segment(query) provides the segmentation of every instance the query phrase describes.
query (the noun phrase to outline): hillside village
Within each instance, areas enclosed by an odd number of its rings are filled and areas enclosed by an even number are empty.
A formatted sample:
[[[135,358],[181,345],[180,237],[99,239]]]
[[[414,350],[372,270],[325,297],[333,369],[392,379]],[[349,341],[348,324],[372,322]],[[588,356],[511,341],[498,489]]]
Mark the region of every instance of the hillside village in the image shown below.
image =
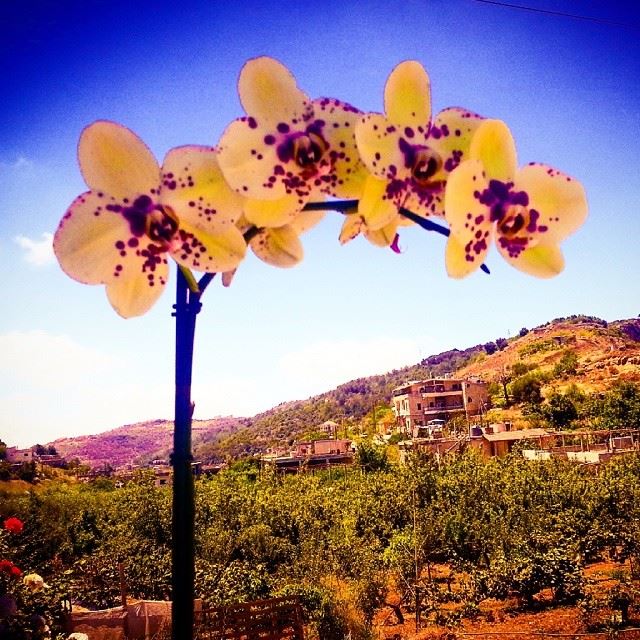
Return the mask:
[[[300,472],[358,463],[358,447],[364,442],[382,448],[390,461],[403,462],[412,451],[428,452],[437,457],[476,448],[486,457],[501,456],[517,447],[528,458],[564,457],[581,464],[596,466],[616,456],[639,449],[640,441],[638,422],[602,425],[571,412],[577,402],[602,394],[618,383],[637,384],[640,379],[640,319],[609,322],[586,316],[559,319],[533,329],[522,328],[516,337],[432,356],[415,365],[380,376],[356,380],[309,400],[289,403],[249,419],[223,418],[194,422],[195,474],[213,474],[239,459],[250,458],[284,472]],[[107,474],[126,482],[139,469],[152,469],[158,486],[171,483],[170,458],[172,422],[158,420],[124,427],[99,435],[65,439],[24,449],[9,446],[3,451],[5,471],[35,477],[44,467],[64,469],[84,481]],[[554,418],[549,404],[555,401],[569,412],[563,419]]]

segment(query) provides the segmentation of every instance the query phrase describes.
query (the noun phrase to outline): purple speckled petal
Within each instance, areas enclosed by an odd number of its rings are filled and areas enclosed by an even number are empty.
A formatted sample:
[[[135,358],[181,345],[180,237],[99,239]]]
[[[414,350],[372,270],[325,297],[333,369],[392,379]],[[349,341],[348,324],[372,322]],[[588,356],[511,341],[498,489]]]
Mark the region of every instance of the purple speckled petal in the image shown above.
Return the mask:
[[[449,276],[453,278],[460,279],[469,275],[480,267],[488,251],[488,245],[483,247],[480,252],[468,251],[464,243],[456,236],[450,235],[447,241],[445,255],[446,269]]]
[[[211,231],[203,227],[201,223],[193,226],[185,221],[181,221],[176,240],[172,243],[171,254],[174,259],[181,264],[197,271],[215,273],[229,271],[237,267],[244,257],[246,252],[246,243],[240,230],[234,225],[229,225],[225,228],[219,227]]]
[[[139,271],[132,274],[128,277],[117,279],[107,283],[106,290],[109,301],[118,314],[125,318],[135,317],[146,313],[156,302],[165,288],[169,275],[167,260],[163,258],[156,266],[153,274],[144,273]],[[148,279],[148,275],[154,275],[153,286]]]
[[[378,178],[391,179],[401,179],[411,177],[411,168],[406,166],[405,155],[400,148],[401,131],[381,114],[371,113],[364,116],[356,123],[356,137],[357,145],[360,155],[368,170]]]
[[[287,175],[296,170],[294,162],[283,163],[278,157],[276,136],[271,132],[262,128],[249,118],[240,118],[231,123],[224,132],[220,140],[218,150],[218,161],[223,174],[231,188],[241,195],[265,200],[281,198],[287,194],[287,186],[285,182]]]
[[[440,183],[436,188],[422,188],[417,185],[413,185],[413,187],[408,193],[403,205],[407,209],[420,216],[425,217],[444,217],[444,199],[445,187],[444,183]]]
[[[321,98],[313,101],[314,113],[314,121],[323,123],[321,128],[322,136],[328,145],[327,154],[331,163],[331,171],[324,175],[318,177],[314,183],[323,192],[339,198],[359,198],[368,174],[367,168],[361,160],[356,146],[355,133],[356,124],[362,114],[359,110],[348,104],[332,98]]]
[[[63,217],[54,236],[54,251],[64,271],[72,278],[86,284],[95,284],[106,283],[134,272],[142,271],[148,257],[139,255],[140,249],[146,249],[151,242],[144,234],[143,227],[132,232],[130,224],[120,212],[126,204],[102,193],[87,192],[75,199]]]
[[[88,192],[76,198],[62,219],[54,237],[54,250],[62,268],[70,277],[87,284],[109,284],[109,298],[116,311],[125,318],[143,313],[150,307],[160,294],[166,282],[168,271],[166,255],[163,247],[151,241],[144,233],[141,226],[131,223],[121,212],[127,205],[101,193]]]
[[[559,242],[577,230],[586,221],[588,206],[584,189],[580,182],[563,173],[544,164],[530,164],[520,169],[516,176],[516,187],[528,193],[530,210],[536,213],[530,213],[528,224],[531,233],[538,234],[545,244]]]
[[[250,242],[251,248],[256,256],[268,264],[283,268],[293,267],[303,259],[304,251],[301,243],[296,232],[292,227],[286,225],[279,228],[265,229],[259,232]]]
[[[541,278],[549,278],[558,275],[564,268],[564,259],[558,246],[553,244],[546,245],[540,244],[531,248],[526,248],[520,253],[513,255],[500,243],[500,239],[498,239],[497,244],[498,249],[506,261],[516,268],[530,275]]]
[[[484,119],[480,116],[464,109],[455,107],[443,110],[435,118],[430,131],[428,145],[438,153],[442,161],[441,170],[434,176],[434,180],[446,179],[447,174],[454,170],[461,161],[469,157],[469,149],[473,135]]]
[[[201,228],[212,230],[220,227],[225,228],[235,223],[242,215],[243,198],[230,188],[224,178],[218,164],[216,150],[212,147],[191,145],[172,149],[165,157],[162,168],[162,181],[159,199],[162,204],[170,206],[176,213],[181,223],[186,221]]]

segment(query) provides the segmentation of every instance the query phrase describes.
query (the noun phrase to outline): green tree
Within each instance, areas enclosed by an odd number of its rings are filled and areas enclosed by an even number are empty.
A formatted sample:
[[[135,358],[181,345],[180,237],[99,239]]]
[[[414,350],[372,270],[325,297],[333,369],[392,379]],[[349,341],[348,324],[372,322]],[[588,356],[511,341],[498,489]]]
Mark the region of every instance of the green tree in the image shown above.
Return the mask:
[[[542,383],[539,377],[532,373],[527,373],[511,382],[510,389],[513,400],[518,403],[527,404],[535,406],[539,405],[542,401]]]
[[[384,471],[388,469],[389,465],[386,451],[384,447],[376,445],[371,442],[363,440],[358,444],[355,459],[355,463],[361,467],[365,472],[380,471]]]
[[[549,423],[553,427],[559,429],[568,427],[572,422],[578,418],[578,412],[574,403],[568,396],[554,391],[540,409],[542,415]]]
[[[554,368],[554,373],[555,377],[565,377],[577,374],[578,362],[578,357],[574,350],[566,350]]]

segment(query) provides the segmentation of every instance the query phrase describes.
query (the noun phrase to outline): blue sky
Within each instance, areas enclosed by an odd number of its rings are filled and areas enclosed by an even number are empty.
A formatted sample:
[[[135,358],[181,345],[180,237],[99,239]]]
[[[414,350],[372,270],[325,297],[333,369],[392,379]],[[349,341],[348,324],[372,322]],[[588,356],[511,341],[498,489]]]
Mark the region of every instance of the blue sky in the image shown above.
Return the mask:
[[[529,11],[473,0],[379,2],[267,3],[70,0],[5,0],[0,7],[0,63],[4,79],[0,113],[0,260],[3,312],[0,318],[0,437],[10,444],[28,445],[67,435],[96,432],[139,420],[172,417],[173,327],[171,315],[174,281],[150,314],[125,322],[110,309],[102,287],[87,287],[68,279],[51,259],[48,239],[68,205],[85,187],[76,163],[76,145],[82,127],[99,118],[119,121],[138,133],[160,159],[170,148],[187,143],[215,144],[228,122],[242,113],[235,89],[238,72],[246,59],[266,53],[286,63],[308,95],[339,97],[366,111],[381,111],[383,85],[391,68],[404,59],[419,59],[431,74],[434,113],[447,106],[461,106],[508,123],[517,142],[520,162],[543,161],[583,181],[591,210],[586,225],[563,244],[567,268],[558,278],[541,282],[509,268],[495,251],[489,255],[490,277],[479,272],[460,282],[446,278],[442,238],[413,228],[402,235],[402,256],[373,247],[361,238],[342,248],[337,241],[341,219],[333,213],[304,238],[306,256],[301,266],[281,271],[248,257],[228,290],[214,284],[206,293],[198,327],[194,377],[195,417],[252,414],[283,401],[307,397],[355,377],[383,372],[445,349],[488,341],[560,316],[586,312],[610,320],[638,315],[640,210],[640,13],[634,2],[528,0]],[[562,16],[558,12],[587,16],[593,21]]]

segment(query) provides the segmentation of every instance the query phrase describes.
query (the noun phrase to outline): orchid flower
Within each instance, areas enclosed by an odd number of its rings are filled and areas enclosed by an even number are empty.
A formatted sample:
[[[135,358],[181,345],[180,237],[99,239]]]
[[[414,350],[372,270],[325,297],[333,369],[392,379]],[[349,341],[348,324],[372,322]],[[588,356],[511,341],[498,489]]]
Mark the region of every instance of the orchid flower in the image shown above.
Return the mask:
[[[247,114],[231,123],[224,132],[219,143],[219,160],[222,171],[230,186],[238,193],[248,198],[243,211],[247,221],[258,227],[282,227],[291,222],[311,198],[322,198],[327,195],[343,198],[356,198],[360,196],[367,173],[359,158],[355,143],[355,124],[361,112],[348,104],[332,98],[322,98],[311,101],[297,85],[294,78],[285,66],[270,57],[260,57],[248,61],[241,71],[238,84],[240,100]]]
[[[183,267],[208,272],[227,271],[236,267],[246,254],[246,243],[235,223],[241,214],[241,199],[226,184],[219,169],[215,149],[211,147],[187,146],[174,149],[168,153],[161,168],[147,146],[129,129],[113,122],[97,121],[82,131],[78,148],[80,169],[90,190],[74,200],[61,221],[54,237],[54,251],[64,271],[74,279],[87,284],[105,284],[110,303],[122,317],[142,315],[155,303],[165,286],[169,275],[167,253]]]
[[[499,120],[486,120],[479,127],[472,141],[468,157],[451,175],[447,184],[445,200],[446,218],[451,229],[446,251],[446,265],[449,275],[461,279],[480,266],[494,237],[499,251],[508,262],[522,271],[543,278],[555,276],[562,271],[565,263],[558,244],[582,225],[586,218],[588,208],[584,190],[580,182],[544,164],[532,163],[518,169],[514,140],[506,124]]]
[[[405,61],[394,68],[387,80],[384,91],[385,115],[369,112],[356,123],[356,139],[359,153],[369,172],[358,208],[362,229],[366,228],[375,244],[392,244],[398,226],[402,220],[400,209],[405,208],[420,216],[443,216],[444,187],[448,175],[467,154],[472,135],[482,120],[480,116],[460,108],[444,109],[431,123],[431,102],[429,77],[421,64],[415,61]],[[355,222],[345,219],[341,242],[353,237]],[[383,230],[382,234],[371,233]]]

